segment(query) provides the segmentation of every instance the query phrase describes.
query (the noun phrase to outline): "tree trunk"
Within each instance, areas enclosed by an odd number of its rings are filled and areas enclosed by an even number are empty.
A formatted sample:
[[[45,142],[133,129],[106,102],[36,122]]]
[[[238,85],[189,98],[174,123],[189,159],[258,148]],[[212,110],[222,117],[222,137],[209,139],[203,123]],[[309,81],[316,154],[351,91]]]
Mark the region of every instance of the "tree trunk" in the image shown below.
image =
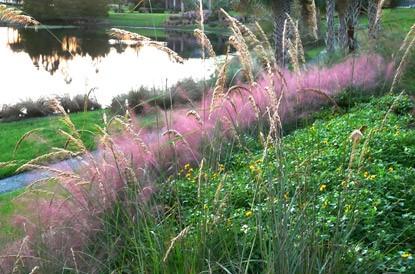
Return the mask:
[[[317,30],[318,32],[317,23],[316,6],[314,0],[300,0],[301,8],[301,13],[303,20],[304,27],[306,34],[307,37],[311,37],[316,40],[317,40]]]
[[[328,0],[326,1],[327,7],[327,12],[326,16],[327,18],[327,29],[326,46],[327,52],[331,53],[334,52],[335,42],[336,38],[335,33],[335,17],[334,19],[335,13],[335,0]]]
[[[208,3],[208,7],[209,11],[212,11],[212,0],[209,0]]]
[[[285,67],[286,53],[285,55],[286,50],[284,47],[284,28],[285,22],[288,18],[287,14],[290,14],[291,6],[291,0],[279,0],[273,2],[272,7],[273,12],[274,16],[274,31],[275,55],[278,66]]]
[[[383,6],[384,1],[380,0],[369,0],[368,5],[368,34],[370,39],[377,39],[380,29],[381,14]]]
[[[349,6],[347,14],[347,46],[350,54],[356,50],[357,46],[356,34],[356,30],[358,26],[358,19],[360,14],[361,4],[361,0],[351,0]]]
[[[344,0],[346,1],[341,0],[337,0],[336,3],[336,7],[338,12],[339,20],[338,38],[337,38],[340,48],[346,48],[348,39],[347,32],[347,19],[346,17],[350,0]]]

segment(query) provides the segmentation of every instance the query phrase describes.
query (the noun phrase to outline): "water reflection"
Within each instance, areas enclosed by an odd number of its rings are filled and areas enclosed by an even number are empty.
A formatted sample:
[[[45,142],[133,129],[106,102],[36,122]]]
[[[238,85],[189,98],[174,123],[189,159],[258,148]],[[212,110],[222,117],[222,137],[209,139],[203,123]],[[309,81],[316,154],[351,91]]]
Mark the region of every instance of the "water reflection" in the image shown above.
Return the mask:
[[[151,48],[141,48],[128,46],[121,44],[111,44],[105,29],[55,29],[51,31],[46,30],[16,29],[0,27],[0,76],[2,80],[2,93],[0,97],[0,104],[13,103],[26,98],[36,98],[53,94],[69,94],[73,95],[86,92],[90,89],[96,88],[96,98],[106,105],[112,97],[120,93],[124,93],[141,86],[154,87],[162,87],[173,84],[183,78],[192,77],[196,79],[202,79],[214,71],[213,60],[207,60],[205,66],[201,66],[201,50],[192,33],[167,32],[163,39],[169,47],[187,59],[184,65],[172,63],[167,55]],[[216,51],[220,53],[225,51],[225,41],[223,37],[211,35],[211,40]],[[202,67],[208,68],[207,73]]]
[[[54,31],[41,30],[35,31],[31,29],[19,29],[18,34],[19,38],[13,43],[9,43],[10,48],[16,52],[27,52],[36,68],[42,67],[53,75],[59,68],[61,62],[73,59],[76,55],[83,56],[89,56],[94,60],[100,57],[104,57],[109,53],[110,49],[106,35],[104,31],[81,30],[77,29],[53,30]]]
[[[14,39],[8,42],[11,49],[16,52],[24,51],[28,53],[36,67],[41,67],[53,74],[58,70],[61,62],[73,59],[73,57],[77,55],[90,57],[94,60],[104,57],[110,52],[111,47],[116,48],[118,53],[122,53],[126,50],[127,46],[120,44],[110,44],[108,36],[104,30],[90,29],[65,29],[49,31],[45,30],[19,29],[21,30],[14,30]],[[199,45],[191,32],[176,32],[172,31],[166,33],[164,40],[171,49],[177,52],[184,58],[200,58],[202,54]],[[217,35],[209,35],[212,41],[216,52],[222,53],[225,49],[225,39]]]

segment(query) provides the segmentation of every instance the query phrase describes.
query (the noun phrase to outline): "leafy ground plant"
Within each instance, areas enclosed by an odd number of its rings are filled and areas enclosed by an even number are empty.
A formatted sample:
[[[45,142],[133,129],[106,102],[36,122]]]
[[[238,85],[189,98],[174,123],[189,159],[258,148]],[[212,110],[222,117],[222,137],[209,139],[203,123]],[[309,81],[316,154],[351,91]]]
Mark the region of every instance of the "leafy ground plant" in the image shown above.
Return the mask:
[[[312,273],[320,271],[331,273],[401,272],[410,273],[415,269],[413,236],[415,177],[413,166],[415,159],[414,118],[410,113],[414,105],[408,96],[387,96],[359,104],[344,114],[336,114],[329,110],[320,113],[313,124],[282,139],[280,152],[273,144],[266,153],[255,137],[246,137],[241,148],[229,148],[230,153],[220,164],[210,165],[203,161],[199,166],[185,165],[179,172],[179,177],[168,179],[148,206],[128,203],[136,195],[134,191],[127,191],[127,200],[119,202],[104,220],[104,228],[95,241],[101,244],[90,246],[90,253],[104,255],[98,258],[104,269],[126,272],[136,269],[151,273],[186,272],[197,273],[205,271],[235,273]],[[131,219],[130,212],[136,212],[135,219]]]

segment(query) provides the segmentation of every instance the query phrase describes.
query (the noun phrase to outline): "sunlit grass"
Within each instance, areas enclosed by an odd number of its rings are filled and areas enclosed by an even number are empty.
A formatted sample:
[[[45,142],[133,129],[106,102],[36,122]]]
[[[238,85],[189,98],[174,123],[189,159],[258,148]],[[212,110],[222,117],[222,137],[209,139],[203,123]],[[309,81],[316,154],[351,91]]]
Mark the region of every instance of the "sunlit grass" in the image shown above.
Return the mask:
[[[66,140],[63,136],[57,134],[57,130],[64,127],[59,117],[47,117],[45,118],[37,118],[14,122],[7,122],[0,123],[0,153],[0,162],[18,161],[18,165],[13,167],[5,168],[0,169],[0,178],[10,176],[23,163],[46,153],[50,152],[52,147],[64,147]],[[71,117],[74,123],[80,130],[84,130],[82,136],[85,143],[89,149],[94,149],[96,143],[94,133],[98,132],[95,125],[102,125],[102,111],[72,114]],[[22,143],[18,150],[14,153],[15,145],[25,133],[38,128],[42,130],[34,134],[27,140]],[[88,130],[92,133],[87,133]]]
[[[169,14],[155,13],[119,13],[109,12],[109,18],[110,22],[113,26],[134,27],[144,27],[159,28],[163,28],[165,23],[169,16]]]
[[[4,244],[11,241],[16,237],[14,236],[18,236],[18,232],[15,227],[12,226],[11,221],[12,216],[16,213],[17,207],[12,201],[15,197],[19,195],[23,191],[17,191],[5,194],[0,194],[0,250]]]

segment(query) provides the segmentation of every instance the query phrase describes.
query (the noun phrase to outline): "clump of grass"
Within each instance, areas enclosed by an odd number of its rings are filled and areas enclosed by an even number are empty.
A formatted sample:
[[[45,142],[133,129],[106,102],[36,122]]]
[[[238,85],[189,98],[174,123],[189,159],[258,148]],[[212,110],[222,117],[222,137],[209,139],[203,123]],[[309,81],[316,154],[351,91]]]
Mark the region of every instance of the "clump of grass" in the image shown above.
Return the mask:
[[[144,114],[152,108],[159,108],[164,110],[176,107],[195,104],[200,101],[206,92],[205,83],[201,82],[202,81],[197,82],[190,78],[182,80],[171,87],[164,89],[150,89],[142,87],[137,90],[131,91],[127,94],[122,94],[113,98],[110,107],[110,109],[113,114],[124,115],[129,110],[137,114]]]
[[[29,16],[23,14],[20,10],[13,8],[8,7],[5,5],[1,4],[0,7],[0,21],[12,24],[23,25],[23,26],[34,25],[39,25],[40,23],[33,18]]]
[[[6,122],[16,121],[30,118],[43,117],[52,115],[55,113],[49,104],[50,98],[41,98],[35,101],[30,99],[17,103],[13,105],[3,105],[0,111],[0,120]],[[66,112],[70,113],[74,113],[88,111],[99,110],[103,107],[95,100],[86,96],[78,95],[72,98],[68,95],[59,97],[62,106]]]

